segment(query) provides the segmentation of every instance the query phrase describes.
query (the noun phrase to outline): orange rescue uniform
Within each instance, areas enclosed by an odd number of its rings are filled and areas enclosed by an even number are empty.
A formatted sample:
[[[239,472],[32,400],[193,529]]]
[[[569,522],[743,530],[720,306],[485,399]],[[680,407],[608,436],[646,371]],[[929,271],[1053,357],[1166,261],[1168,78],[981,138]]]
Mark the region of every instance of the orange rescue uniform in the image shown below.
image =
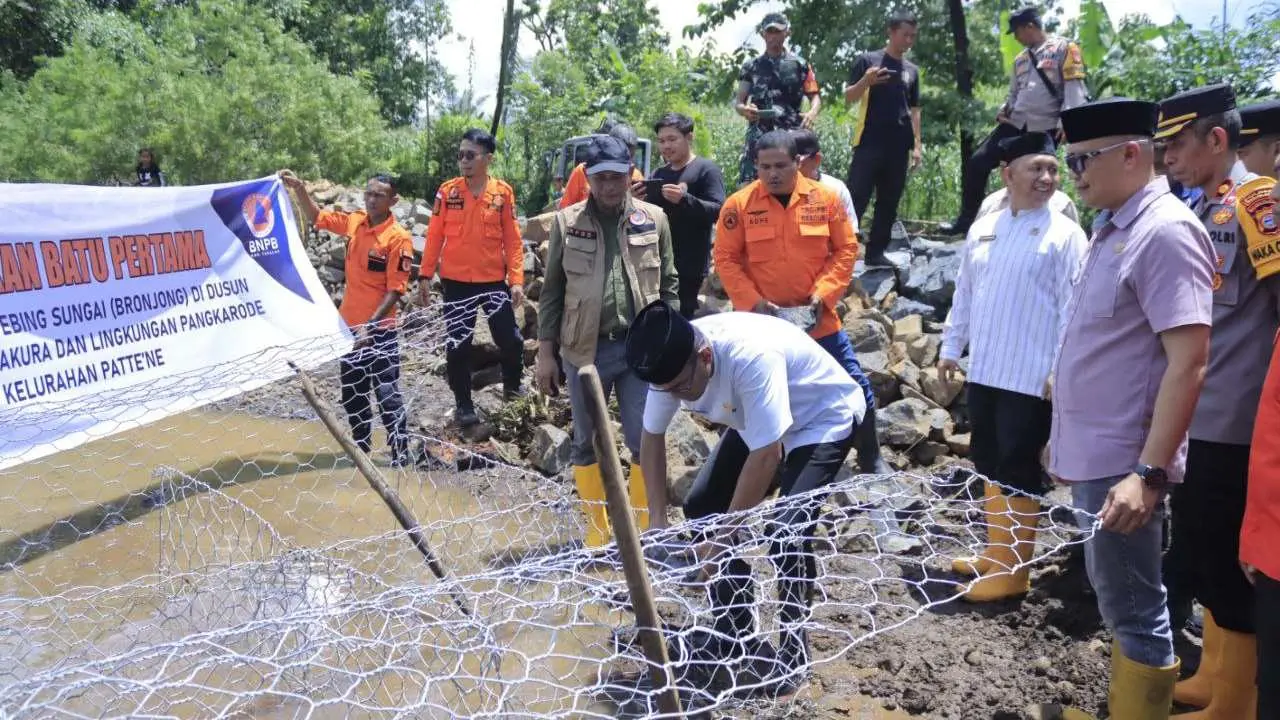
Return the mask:
[[[808,305],[813,294],[822,298],[822,309],[816,327],[809,333],[816,339],[832,334],[842,327],[834,309],[849,285],[858,253],[855,233],[842,203],[834,193],[817,181],[800,176],[785,209],[760,180],[754,181],[728,198],[720,213],[713,252],[715,268],[735,309],[748,312],[763,299],[785,308]]]
[[[585,168],[585,163],[580,163],[574,168],[568,179],[562,196],[558,207],[562,209],[587,199],[589,190]],[[632,172],[632,182],[642,182],[644,178],[643,174],[637,169],[633,167]]]
[[[472,195],[465,178],[457,177],[442,184],[436,195],[432,220],[429,226],[419,277],[428,279],[436,273],[438,264],[440,277],[454,281],[473,283],[505,282],[510,286],[523,285],[523,244],[516,221],[516,206],[514,192],[506,182],[490,177],[480,196]]]
[[[313,224],[318,229],[348,237],[345,264],[346,289],[338,312],[349,327],[354,327],[368,322],[388,292],[406,293],[414,256],[411,233],[398,222],[393,214],[376,226],[370,226],[366,212],[362,211],[347,213],[336,211],[321,211]],[[388,313],[379,323],[379,327],[394,328],[397,309],[394,304]]]
[[[1280,344],[1273,341],[1273,353],[1259,403],[1250,450],[1246,508],[1241,528],[1240,543],[1240,560],[1254,567],[1271,579],[1280,579]]]

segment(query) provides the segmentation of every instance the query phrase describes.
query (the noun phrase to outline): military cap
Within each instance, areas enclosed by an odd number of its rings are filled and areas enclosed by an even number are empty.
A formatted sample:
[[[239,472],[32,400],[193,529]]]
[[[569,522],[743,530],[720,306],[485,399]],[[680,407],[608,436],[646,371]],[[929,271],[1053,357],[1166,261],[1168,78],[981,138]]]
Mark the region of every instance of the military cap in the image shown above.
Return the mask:
[[[1060,116],[1063,131],[1068,142],[1077,143],[1104,137],[1134,135],[1152,137],[1156,129],[1158,109],[1155,103],[1119,97],[1112,97],[1082,105],[1063,111]]]
[[[1056,146],[1053,139],[1046,133],[1033,131],[1001,140],[998,145],[1001,162],[1010,163],[1020,157],[1028,155],[1056,155]]]
[[[1155,139],[1163,139],[1172,137],[1196,120],[1210,115],[1228,112],[1236,107],[1234,92],[1229,84],[1220,83],[1179,93],[1161,101],[1159,105],[1160,112]]]
[[[1270,100],[1240,109],[1242,124],[1240,144],[1244,146],[1264,136],[1275,135],[1280,135],[1280,100]]]
[[[783,13],[773,12],[766,15],[761,22],[759,27],[761,31],[773,28],[785,31],[790,29],[789,22]]]
[[[1028,24],[1032,24],[1041,25],[1041,19],[1039,9],[1033,6],[1025,6],[1012,12],[1009,17],[1007,34],[1012,34],[1019,28]]]
[[[588,176],[603,172],[616,172],[626,174],[631,172],[632,159],[630,150],[623,141],[610,135],[594,135],[588,149],[585,171]]]
[[[678,377],[694,353],[695,335],[692,323],[660,299],[644,307],[633,321],[626,339],[625,348],[627,364],[642,381],[656,385],[670,383]]]

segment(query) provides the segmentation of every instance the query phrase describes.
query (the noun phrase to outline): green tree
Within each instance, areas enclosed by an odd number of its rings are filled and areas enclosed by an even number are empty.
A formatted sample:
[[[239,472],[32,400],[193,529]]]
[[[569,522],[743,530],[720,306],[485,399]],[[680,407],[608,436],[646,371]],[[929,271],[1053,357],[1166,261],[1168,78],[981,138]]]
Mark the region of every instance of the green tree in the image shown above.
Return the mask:
[[[288,165],[305,174],[349,181],[383,165],[387,134],[375,100],[355,79],[333,76],[298,39],[287,33],[264,9],[246,0],[201,0],[199,7],[172,7],[152,18],[148,26],[114,12],[104,13],[75,36],[62,55],[49,61],[23,86],[11,81],[0,84],[0,153],[9,179],[79,182],[101,182],[128,174],[139,145],[155,146],[172,180],[192,184],[262,176]]]

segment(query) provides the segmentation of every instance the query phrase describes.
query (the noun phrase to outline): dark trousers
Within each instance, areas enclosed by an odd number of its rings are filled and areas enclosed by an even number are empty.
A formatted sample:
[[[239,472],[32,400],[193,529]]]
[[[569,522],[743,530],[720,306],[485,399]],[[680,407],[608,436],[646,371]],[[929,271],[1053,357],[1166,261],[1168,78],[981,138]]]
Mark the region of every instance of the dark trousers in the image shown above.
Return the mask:
[[[681,315],[688,319],[692,319],[699,307],[698,294],[707,275],[707,257],[705,252],[701,258],[693,258],[682,262],[677,258],[676,268],[678,277],[678,291],[679,307]]]
[[[1259,572],[1254,574],[1256,579],[1256,609],[1255,613],[1257,637],[1258,671],[1257,679],[1258,695],[1257,719],[1280,718],[1280,582]]]
[[[779,619],[778,657],[787,671],[800,670],[808,664],[808,645],[804,625],[809,619],[811,594],[816,576],[816,563],[810,544],[821,505],[820,499],[801,503],[789,502],[785,508],[774,511],[766,523],[766,531],[771,538],[770,557],[778,575]],[[733,652],[758,656],[757,624],[755,609],[755,588],[750,566],[731,551],[719,562],[716,574],[708,588],[715,630],[739,641]],[[750,452],[737,431],[727,429],[714,451],[710,468],[698,475],[683,505],[686,518],[696,519],[727,511],[736,488],[739,476]],[[791,449],[783,459],[775,482],[784,497],[802,494],[832,482],[851,448],[852,436],[842,441],[809,445]]]
[[[485,312],[492,336],[500,351],[504,389],[510,392],[519,388],[523,370],[523,341],[516,323],[508,286],[505,282],[471,283],[442,279],[442,287],[445,304],[444,314],[447,334],[446,365],[448,381],[459,409],[472,409],[470,356],[477,314],[481,308]]]
[[[818,339],[818,344],[837,360],[846,371],[859,385],[866,401],[866,412],[855,436],[854,449],[856,450],[859,469],[862,473],[883,473],[891,470],[882,462],[875,421],[876,401],[871,384],[857,359],[856,353],[844,329]]]
[[[908,128],[905,133],[898,132],[896,137],[870,138],[864,137],[855,149],[849,169],[847,185],[859,220],[863,219],[873,191],[876,197],[876,205],[867,246],[867,255],[874,258],[884,253],[890,241],[893,225],[897,217],[898,207],[905,188],[913,136]]]
[[[367,453],[371,450],[372,418],[370,394],[376,397],[382,423],[386,431],[393,458],[400,459],[407,457],[407,417],[398,385],[400,373],[400,357],[396,330],[377,329],[370,331],[370,343],[345,355],[339,361],[341,403],[346,413],[353,437],[358,446]]]
[[[1174,570],[1189,593],[1209,610],[1220,627],[1242,633],[1254,633],[1254,589],[1239,566],[1239,535],[1245,508],[1250,446],[1190,440],[1184,482],[1172,495],[1172,539],[1169,555],[1174,558],[1177,566]]]
[[[989,174],[1000,164],[1000,151],[998,144],[1001,140],[1019,135],[1022,131],[1006,123],[999,123],[972,154],[962,178],[961,205],[958,217],[960,224],[968,225],[974,220],[985,196]]]
[[[1041,461],[1041,455],[1050,435],[1051,423],[1051,403],[1042,398],[970,382],[967,399],[971,428],[971,458],[977,471],[992,480],[1029,494],[1042,494],[1048,489],[1048,478]]]

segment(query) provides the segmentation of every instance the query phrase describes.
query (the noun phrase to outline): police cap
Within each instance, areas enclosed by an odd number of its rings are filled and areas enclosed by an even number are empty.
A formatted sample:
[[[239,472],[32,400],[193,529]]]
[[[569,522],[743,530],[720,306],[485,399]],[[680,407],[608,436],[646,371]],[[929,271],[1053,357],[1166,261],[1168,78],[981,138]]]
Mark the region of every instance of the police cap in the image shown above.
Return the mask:
[[[1174,136],[1195,120],[1215,114],[1225,113],[1236,108],[1235,93],[1229,84],[1220,83],[1179,93],[1161,101],[1159,105],[1160,114],[1155,139],[1164,139]]]
[[[1020,135],[999,141],[1000,160],[1006,163],[1011,163],[1018,158],[1028,155],[1056,155],[1056,146],[1053,139],[1047,134],[1042,132],[1026,132]]]
[[[776,29],[785,31],[790,29],[789,22],[783,13],[773,12],[766,15],[761,22],[759,28],[762,32],[769,29]]]
[[[1007,34],[1012,34],[1020,27],[1030,24],[1041,25],[1041,18],[1038,8],[1031,6],[1025,6],[1012,12],[1009,17]]]
[[[1280,99],[1255,104],[1240,109],[1242,124],[1240,144],[1244,146],[1264,136],[1280,135]]]
[[[1132,136],[1153,137],[1156,128],[1158,108],[1155,103],[1119,97],[1112,97],[1082,105],[1063,111],[1060,116],[1063,131],[1068,142],[1077,143],[1105,137]]]
[[[678,377],[694,353],[695,333],[691,322],[659,299],[643,308],[632,323],[626,339],[625,348],[627,365],[642,381],[656,385],[670,383]]]
[[[585,171],[588,176],[603,172],[616,172],[626,174],[630,173],[632,161],[631,152],[624,142],[617,138],[610,135],[596,135],[592,137],[585,163]]]

